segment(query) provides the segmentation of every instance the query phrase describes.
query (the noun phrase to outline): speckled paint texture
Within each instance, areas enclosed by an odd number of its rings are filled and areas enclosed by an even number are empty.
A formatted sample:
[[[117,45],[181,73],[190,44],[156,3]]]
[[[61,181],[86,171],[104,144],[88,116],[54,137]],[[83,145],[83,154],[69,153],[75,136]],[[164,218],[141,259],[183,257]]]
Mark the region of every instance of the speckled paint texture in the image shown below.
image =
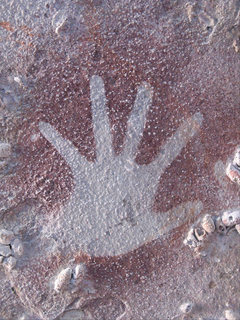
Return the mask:
[[[237,48],[240,37],[240,4],[238,0],[192,1],[179,0],[145,1],[44,1],[1,1],[0,9],[0,143],[8,143],[11,147],[8,156],[0,157],[0,229],[12,230],[24,245],[24,252],[10,272],[0,264],[0,318],[5,319],[151,319],[224,319],[224,309],[240,312],[239,295],[239,265],[240,237],[236,230],[225,235],[211,234],[205,244],[206,256],[199,256],[183,245],[183,241],[192,225],[207,213],[213,216],[240,207],[240,188],[226,174],[227,164],[233,160],[236,147],[240,145],[240,54]],[[64,268],[71,268],[80,263],[86,265],[86,275],[80,284],[71,279],[63,292],[54,290],[54,282]],[[135,168],[148,170],[155,163],[152,190],[147,183],[146,174],[136,175]],[[103,153],[112,145],[112,152],[97,172],[99,145]],[[138,134],[134,147],[136,151],[129,163],[126,145]],[[178,307],[189,301],[193,303],[192,311],[185,315]],[[74,167],[74,159],[67,150],[73,150],[84,163]],[[139,118],[131,117],[135,110],[141,110]],[[196,123],[192,121],[197,113],[202,118]],[[99,95],[96,109],[95,116],[93,105]],[[102,125],[100,120],[102,113],[105,119]],[[117,181],[127,181],[126,187]],[[100,124],[100,132],[94,125]]]

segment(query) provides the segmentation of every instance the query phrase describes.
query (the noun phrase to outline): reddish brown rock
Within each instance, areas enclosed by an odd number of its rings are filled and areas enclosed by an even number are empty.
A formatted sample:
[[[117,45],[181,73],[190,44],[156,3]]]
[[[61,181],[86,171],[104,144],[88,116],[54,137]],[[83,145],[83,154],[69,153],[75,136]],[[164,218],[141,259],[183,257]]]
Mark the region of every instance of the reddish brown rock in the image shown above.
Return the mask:
[[[77,1],[65,6],[61,2],[41,1],[37,4],[3,3],[0,26],[2,46],[3,67],[0,71],[0,93],[1,141],[8,141],[12,147],[12,155],[0,169],[1,227],[16,230],[24,243],[24,253],[13,270],[7,270],[8,281],[4,280],[0,290],[4,293],[1,314],[5,320],[23,315],[28,319],[54,319],[77,308],[78,315],[91,316],[97,319],[120,317],[128,319],[167,319],[178,315],[180,306],[188,300],[194,303],[193,317],[220,318],[227,303],[238,310],[239,304],[238,260],[239,239],[235,233],[225,235],[214,234],[205,259],[196,257],[182,242],[191,226],[201,213],[216,213],[239,206],[240,187],[232,183],[227,176],[220,181],[215,174],[215,164],[220,161],[225,166],[239,143],[239,86],[239,53],[236,49],[239,33],[239,7],[237,1],[163,1],[135,1],[128,3],[121,1]],[[41,133],[39,127],[40,121],[50,124],[65,138],[69,140],[90,163],[97,161],[96,142],[93,130],[90,93],[90,80],[94,74],[103,79],[115,155],[121,155],[126,137],[127,125],[139,87],[143,82],[152,88],[152,102],[135,160],[138,165],[144,167],[156,159],[166,142],[186,120],[199,112],[203,118],[201,126],[161,175],[153,204],[154,219],[164,220],[166,212],[173,210],[169,220],[175,227],[157,239],[150,237],[138,248],[117,256],[90,257],[79,249],[80,244],[68,240],[54,229],[53,221],[61,222],[61,212],[71,198],[76,186],[70,166],[51,144]],[[86,264],[86,277],[79,287],[70,287],[61,294],[54,291],[53,281],[61,269],[80,263]],[[202,204],[202,209],[196,212],[189,210],[182,222],[174,211],[176,207],[194,201]],[[24,306],[24,310],[14,299],[12,308],[6,308],[11,298],[10,290]],[[130,208],[126,220],[133,228],[134,220]],[[131,207],[129,198],[124,205]]]

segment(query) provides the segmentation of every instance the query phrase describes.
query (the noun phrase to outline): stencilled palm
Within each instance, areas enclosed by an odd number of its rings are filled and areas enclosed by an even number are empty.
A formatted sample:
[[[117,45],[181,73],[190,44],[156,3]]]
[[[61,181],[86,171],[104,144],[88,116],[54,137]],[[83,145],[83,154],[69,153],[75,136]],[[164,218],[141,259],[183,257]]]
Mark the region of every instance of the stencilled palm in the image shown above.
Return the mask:
[[[143,84],[138,90],[132,113],[129,119],[127,132],[123,152],[118,156],[114,155],[108,117],[106,109],[106,100],[103,80],[98,76],[92,76],[90,83],[90,91],[92,107],[93,126],[97,150],[97,158],[95,162],[90,162],[80,155],[76,147],[69,141],[65,139],[48,123],[40,122],[39,127],[42,134],[57,150],[70,166],[75,180],[75,187],[74,191],[55,224],[53,228],[54,233],[58,233],[70,248],[81,250],[91,255],[100,256],[121,254],[134,249],[147,242],[157,238],[165,232],[182,224],[187,217],[188,209],[194,209],[196,214],[201,210],[199,203],[191,202],[180,208],[163,213],[153,213],[151,209],[154,201],[154,197],[160,176],[177,156],[188,142],[196,133],[202,122],[202,116],[199,112],[184,121],[172,137],[165,142],[157,158],[148,165],[139,165],[134,161],[136,152],[145,126],[147,113],[151,104],[151,89],[147,84]],[[59,233],[64,229],[64,235]]]

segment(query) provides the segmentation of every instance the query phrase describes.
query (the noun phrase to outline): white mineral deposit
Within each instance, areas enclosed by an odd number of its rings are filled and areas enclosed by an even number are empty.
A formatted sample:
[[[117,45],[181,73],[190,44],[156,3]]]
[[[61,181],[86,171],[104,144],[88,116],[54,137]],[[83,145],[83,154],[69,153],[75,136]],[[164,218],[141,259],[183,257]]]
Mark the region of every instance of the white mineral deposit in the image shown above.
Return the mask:
[[[80,264],[76,265],[73,271],[73,278],[79,282],[80,281],[82,281],[86,274],[86,268],[84,264]]]
[[[191,312],[194,305],[194,303],[192,302],[186,302],[182,304],[179,308],[180,309],[182,313],[187,314]]]

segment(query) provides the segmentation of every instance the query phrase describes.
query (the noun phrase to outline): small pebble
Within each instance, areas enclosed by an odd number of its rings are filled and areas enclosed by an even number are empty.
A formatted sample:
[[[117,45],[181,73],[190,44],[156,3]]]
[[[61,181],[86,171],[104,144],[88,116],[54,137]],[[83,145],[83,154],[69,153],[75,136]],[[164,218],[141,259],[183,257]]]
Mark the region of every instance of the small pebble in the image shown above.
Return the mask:
[[[11,271],[15,266],[17,262],[17,259],[15,257],[11,256],[9,257],[5,259],[4,259],[3,263],[4,267],[8,270],[6,271]]]
[[[71,280],[72,270],[68,267],[60,272],[56,278],[54,286],[54,289],[57,291],[63,291],[67,286],[70,282]]]
[[[0,244],[9,245],[13,239],[14,237],[14,233],[11,231],[3,229],[1,229],[0,232]]]
[[[84,264],[83,263],[78,265],[77,265],[73,271],[73,277],[76,281],[77,279],[77,283],[81,282],[84,278],[86,274],[86,268]]]
[[[13,80],[19,84],[21,84],[21,79],[17,76],[16,76],[12,79],[15,79]]]
[[[240,234],[240,224],[237,224],[235,227],[238,233]]]
[[[4,245],[0,244],[0,255],[1,255],[5,257],[9,257],[12,253],[11,249],[9,245]]]
[[[207,216],[206,214],[202,221],[202,225],[203,229],[208,233],[211,233],[215,231],[215,225],[213,220],[211,216],[212,215],[207,214]]]
[[[234,210],[236,211],[225,211],[222,216],[222,221],[224,224],[224,225],[228,227],[233,226],[236,224],[240,224],[240,211],[238,210]]]
[[[190,302],[185,302],[187,303],[183,303],[179,308],[182,312],[182,313],[186,314],[191,312],[193,307],[194,303]]]
[[[0,256],[0,263],[2,263],[4,259],[4,257],[2,256]]]
[[[10,156],[11,154],[11,145],[8,143],[2,143],[4,142],[0,143],[0,158],[6,158]]]
[[[236,166],[235,166],[231,163],[227,166],[226,173],[228,177],[229,177],[231,181],[240,185],[240,168]]]
[[[17,258],[22,256],[24,251],[24,248],[22,243],[17,237],[11,244],[13,252],[13,253]]]

